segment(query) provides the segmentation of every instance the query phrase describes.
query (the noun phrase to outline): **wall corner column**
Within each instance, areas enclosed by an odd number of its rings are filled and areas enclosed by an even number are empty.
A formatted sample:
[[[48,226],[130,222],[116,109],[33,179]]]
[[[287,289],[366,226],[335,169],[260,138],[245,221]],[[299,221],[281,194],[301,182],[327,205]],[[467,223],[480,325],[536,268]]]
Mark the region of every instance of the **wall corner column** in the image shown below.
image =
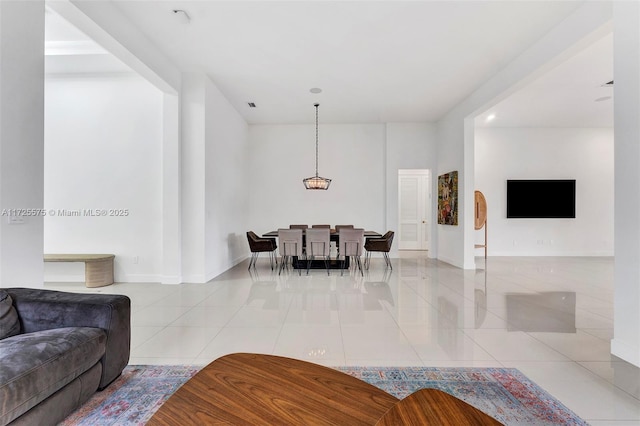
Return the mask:
[[[181,187],[180,113],[180,101],[178,95],[165,93],[163,97],[163,111],[162,180],[162,197],[163,221],[162,225],[163,259],[162,284],[182,284],[182,235],[181,222],[182,218]]]
[[[463,269],[476,269],[475,256],[475,229],[474,225],[475,209],[474,197],[475,187],[475,126],[474,117],[469,117],[464,119],[464,163],[462,175],[459,181],[459,193],[461,193],[459,200],[459,223],[463,228]]]
[[[0,209],[4,213],[0,217],[0,286],[43,287],[44,272],[43,251],[44,217],[44,109],[44,1],[0,1]],[[13,215],[12,223],[7,219]]]
[[[640,368],[640,122],[638,118],[640,114],[640,2],[615,1],[614,6],[614,119],[615,209],[614,241],[615,253],[614,306],[614,337],[611,343],[611,353]]]

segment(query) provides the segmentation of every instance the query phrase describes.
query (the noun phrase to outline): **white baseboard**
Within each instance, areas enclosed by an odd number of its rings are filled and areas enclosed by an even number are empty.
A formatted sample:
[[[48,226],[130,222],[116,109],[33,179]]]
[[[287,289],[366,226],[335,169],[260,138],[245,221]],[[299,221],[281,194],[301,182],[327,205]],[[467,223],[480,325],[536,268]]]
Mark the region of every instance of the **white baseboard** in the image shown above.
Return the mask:
[[[117,282],[145,283],[162,283],[162,275],[156,274],[124,274],[114,277],[114,281]]]
[[[116,275],[114,278],[114,282],[149,283],[161,283],[163,276],[154,274],[126,274],[124,275]],[[45,274],[44,281],[54,283],[58,282],[79,283],[85,283],[85,275],[84,274]]]
[[[203,283],[207,281],[205,275],[203,274],[192,274],[190,275],[183,275],[183,283]]]
[[[591,252],[558,251],[549,252],[529,251],[515,253],[511,251],[494,251],[488,253],[488,257],[613,257],[614,255],[613,251]],[[481,253],[475,257],[482,257]]]
[[[163,284],[172,285],[182,284],[183,280],[182,276],[171,276],[163,275],[160,282]]]
[[[436,259],[438,260],[449,264],[458,268],[464,269],[463,268],[464,265],[458,262],[458,260],[447,258],[449,257],[444,256],[440,256]]]

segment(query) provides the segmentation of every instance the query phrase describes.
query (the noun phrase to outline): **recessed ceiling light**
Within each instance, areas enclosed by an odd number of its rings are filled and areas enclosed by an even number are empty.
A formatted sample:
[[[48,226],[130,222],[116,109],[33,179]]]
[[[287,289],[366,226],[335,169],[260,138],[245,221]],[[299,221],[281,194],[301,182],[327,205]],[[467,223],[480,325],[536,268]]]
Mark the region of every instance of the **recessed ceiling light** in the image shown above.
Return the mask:
[[[495,114],[491,114],[486,117],[486,122],[489,122],[495,119],[496,117],[496,115]]]
[[[322,89],[318,88],[311,88],[310,91],[311,93],[318,94],[322,92]]]
[[[595,102],[600,102],[611,99],[611,96],[605,96],[603,97],[602,97],[595,99]]]

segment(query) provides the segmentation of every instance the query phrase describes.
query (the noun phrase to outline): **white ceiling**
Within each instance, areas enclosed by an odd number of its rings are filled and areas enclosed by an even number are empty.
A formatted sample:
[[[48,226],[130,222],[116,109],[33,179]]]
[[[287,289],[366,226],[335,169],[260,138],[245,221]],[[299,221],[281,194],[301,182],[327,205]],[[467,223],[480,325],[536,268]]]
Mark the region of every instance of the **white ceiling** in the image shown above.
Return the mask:
[[[122,22],[132,23],[182,71],[205,72],[249,123],[308,123],[314,120],[313,103],[320,102],[320,122],[424,122],[437,120],[576,9],[579,1],[348,1],[175,1],[95,0],[92,4],[93,13],[115,5],[122,15]],[[528,122],[560,123],[564,115],[572,124],[594,113],[600,115],[609,101],[593,103],[595,90],[612,90],[593,86],[612,78],[610,39],[571,59],[572,65],[561,65],[525,89],[495,107],[496,119],[490,125],[524,125]],[[79,72],[107,66],[111,70],[124,69],[124,65],[109,55],[77,46],[88,41],[79,31],[67,28],[64,20],[49,13],[47,19],[47,51],[58,55],[47,57],[47,72],[65,72],[65,64],[73,60]],[[322,88],[322,94],[309,93],[312,87]],[[174,13],[175,8],[186,11],[190,20],[182,13]],[[65,44],[72,49],[67,52],[59,50]],[[84,62],[79,54],[83,49],[87,52]],[[258,108],[249,108],[247,102],[255,102]]]
[[[131,73],[131,69],[126,65],[58,15],[46,9],[45,18],[45,70],[48,75],[61,74],[112,73]]]
[[[609,34],[567,60],[487,111],[476,119],[476,125],[483,127],[613,127],[613,87],[605,84],[613,80],[613,35]],[[489,115],[495,115],[494,120],[486,120]]]

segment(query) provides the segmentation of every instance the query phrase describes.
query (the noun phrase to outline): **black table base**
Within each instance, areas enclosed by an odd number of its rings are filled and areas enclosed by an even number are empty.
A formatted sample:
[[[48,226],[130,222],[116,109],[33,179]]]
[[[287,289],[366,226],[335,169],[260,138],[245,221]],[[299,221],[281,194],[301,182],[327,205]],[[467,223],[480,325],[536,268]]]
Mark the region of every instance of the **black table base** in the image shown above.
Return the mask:
[[[304,258],[300,259],[297,257],[292,257],[292,264],[294,269],[307,269],[307,262]],[[326,269],[325,261],[322,259],[315,259],[311,261],[309,269]],[[334,258],[332,258],[328,261],[330,269],[342,269],[342,260],[337,260]],[[344,263],[344,267],[345,269],[349,268],[349,258],[347,258]]]

